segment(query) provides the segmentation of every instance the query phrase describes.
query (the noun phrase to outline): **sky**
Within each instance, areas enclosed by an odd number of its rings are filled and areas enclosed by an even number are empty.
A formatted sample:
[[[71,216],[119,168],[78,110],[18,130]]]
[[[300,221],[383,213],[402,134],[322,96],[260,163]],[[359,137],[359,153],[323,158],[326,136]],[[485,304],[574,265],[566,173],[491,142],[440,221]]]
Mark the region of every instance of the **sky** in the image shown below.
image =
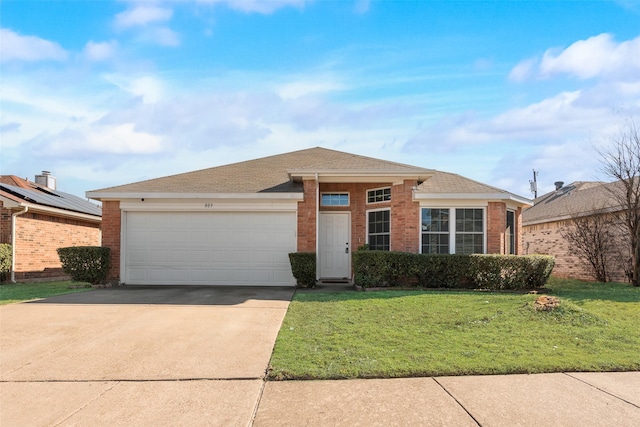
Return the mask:
[[[0,0],[0,173],[31,179],[43,170],[51,171],[60,190],[83,197],[87,191],[273,155],[317,146],[454,173],[531,198],[530,181],[537,170],[539,195],[552,190],[555,182],[609,180],[599,172],[599,151],[608,149],[629,120],[640,121],[640,1],[554,1],[216,0],[58,1]]]

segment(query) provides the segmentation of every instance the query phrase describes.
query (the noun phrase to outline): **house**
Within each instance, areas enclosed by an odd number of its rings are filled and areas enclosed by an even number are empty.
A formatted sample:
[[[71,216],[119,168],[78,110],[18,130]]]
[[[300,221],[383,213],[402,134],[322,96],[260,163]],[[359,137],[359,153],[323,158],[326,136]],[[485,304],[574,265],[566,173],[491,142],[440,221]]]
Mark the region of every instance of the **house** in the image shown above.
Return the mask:
[[[46,171],[36,177],[36,183],[11,175],[0,175],[0,243],[12,244],[13,255],[11,281],[33,281],[69,278],[63,273],[57,251],[59,247],[92,245],[99,246],[101,241],[101,208],[95,204],[79,197],[56,190],[56,179]]]
[[[620,204],[612,196],[610,190],[619,183],[587,182],[574,182],[565,186],[563,182],[557,181],[555,190],[535,199],[533,207],[523,210],[523,231],[524,253],[553,254],[556,259],[554,274],[559,277],[594,280],[593,273],[572,245],[563,236],[563,230],[573,226],[573,218],[587,218],[595,216],[605,217],[608,222],[621,210]],[[611,280],[620,281],[629,280],[624,266],[628,258],[627,249],[623,243],[625,239],[623,228],[612,227],[611,232],[615,234],[612,240],[617,245],[610,249],[615,252],[610,258],[609,273]]]
[[[521,253],[520,222],[522,208],[531,204],[528,200],[507,192],[454,174],[321,148],[312,148],[213,168],[87,192],[87,197],[103,201],[103,245],[111,248],[112,259],[110,277],[127,284],[244,285],[295,285],[288,258],[290,252],[317,252],[317,279],[348,279],[352,278],[351,253],[367,243],[370,249],[430,253]]]

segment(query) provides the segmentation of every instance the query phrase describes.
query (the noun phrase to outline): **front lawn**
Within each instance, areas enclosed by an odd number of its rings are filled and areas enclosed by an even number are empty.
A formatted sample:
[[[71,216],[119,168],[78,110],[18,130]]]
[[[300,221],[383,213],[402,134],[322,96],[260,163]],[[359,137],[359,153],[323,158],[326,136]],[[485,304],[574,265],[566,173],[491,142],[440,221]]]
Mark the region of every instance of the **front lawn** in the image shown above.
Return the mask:
[[[85,291],[91,289],[83,286],[89,283],[66,281],[58,281],[56,282],[24,283],[8,284],[0,284],[0,305],[48,297],[68,293]],[[79,286],[81,288],[75,288]]]
[[[511,293],[460,291],[403,291],[316,293],[296,293],[285,318],[272,355],[269,377],[273,379],[319,379],[525,373],[572,371],[607,371],[640,370],[640,289],[621,283],[596,284],[551,278],[547,286],[549,294],[560,298],[561,304],[555,311],[547,312],[534,310],[534,302],[539,295]]]

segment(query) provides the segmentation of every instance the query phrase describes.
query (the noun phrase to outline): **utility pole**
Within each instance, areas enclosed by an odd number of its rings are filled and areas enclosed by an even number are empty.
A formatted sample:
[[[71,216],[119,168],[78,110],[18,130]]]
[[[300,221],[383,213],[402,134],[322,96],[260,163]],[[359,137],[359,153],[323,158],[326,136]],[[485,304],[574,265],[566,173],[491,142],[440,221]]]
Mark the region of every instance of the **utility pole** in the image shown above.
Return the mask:
[[[533,180],[530,180],[530,184],[531,192],[534,193],[534,199],[537,198],[538,194],[537,183],[537,177],[538,173],[534,168],[533,173]]]

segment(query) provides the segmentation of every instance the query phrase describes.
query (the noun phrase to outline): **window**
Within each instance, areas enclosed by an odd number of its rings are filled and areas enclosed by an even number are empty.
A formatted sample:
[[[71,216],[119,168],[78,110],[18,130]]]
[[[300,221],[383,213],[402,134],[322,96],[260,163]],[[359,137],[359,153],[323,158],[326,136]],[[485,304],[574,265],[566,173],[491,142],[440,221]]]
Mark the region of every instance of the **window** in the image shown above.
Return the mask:
[[[367,214],[368,245],[370,250],[379,250],[390,251],[390,210],[386,210],[370,211]]]
[[[391,190],[390,186],[385,188],[377,189],[367,191],[367,203],[377,203],[391,200]]]
[[[506,242],[505,253],[508,254],[515,254],[515,211],[506,211],[506,225],[505,238]]]
[[[349,193],[323,193],[321,196],[321,206],[349,206]]]
[[[449,209],[433,209],[427,208],[422,210],[422,222],[421,226],[422,232],[422,253],[432,253],[449,254]]]
[[[456,209],[456,253],[459,254],[483,253],[484,243],[484,230],[483,209]]]
[[[421,252],[426,253],[463,254],[484,253],[484,208],[459,208],[455,209],[443,208],[421,208]]]

